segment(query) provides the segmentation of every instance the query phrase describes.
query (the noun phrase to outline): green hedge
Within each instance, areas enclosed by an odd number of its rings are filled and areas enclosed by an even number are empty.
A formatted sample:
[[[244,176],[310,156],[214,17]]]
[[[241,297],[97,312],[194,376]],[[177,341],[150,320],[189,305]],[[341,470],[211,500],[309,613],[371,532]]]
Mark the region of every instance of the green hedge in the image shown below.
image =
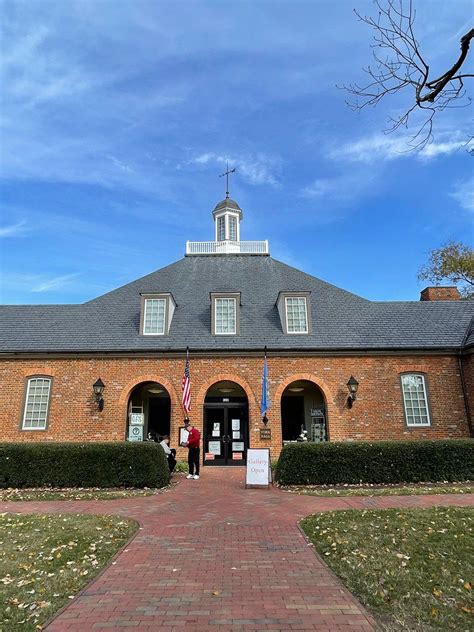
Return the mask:
[[[93,443],[0,443],[0,487],[6,488],[35,487],[162,487],[169,483],[169,468],[163,449],[156,443],[103,442]]]
[[[474,440],[461,440],[405,441],[359,442],[298,443],[286,445],[282,450],[276,469],[276,479],[281,485],[302,484],[319,484],[400,483],[474,480]]]

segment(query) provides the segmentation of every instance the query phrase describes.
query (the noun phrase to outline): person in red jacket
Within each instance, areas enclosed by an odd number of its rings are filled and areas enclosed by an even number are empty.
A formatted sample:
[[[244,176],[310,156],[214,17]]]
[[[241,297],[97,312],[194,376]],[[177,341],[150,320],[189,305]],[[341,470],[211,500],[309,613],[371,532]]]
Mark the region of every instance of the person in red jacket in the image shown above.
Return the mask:
[[[200,463],[200,440],[201,436],[199,430],[193,426],[190,420],[186,419],[184,423],[186,429],[189,433],[187,441],[183,446],[188,447],[188,459],[189,473],[187,476],[188,479],[199,479]]]

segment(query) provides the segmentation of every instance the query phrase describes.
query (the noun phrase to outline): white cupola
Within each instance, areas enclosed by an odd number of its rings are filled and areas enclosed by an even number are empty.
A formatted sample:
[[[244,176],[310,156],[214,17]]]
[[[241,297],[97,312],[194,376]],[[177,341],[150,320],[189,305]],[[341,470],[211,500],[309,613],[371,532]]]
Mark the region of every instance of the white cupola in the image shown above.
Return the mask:
[[[240,224],[243,214],[238,204],[227,196],[226,198],[217,204],[213,211],[213,216],[215,223],[215,242],[240,242]]]

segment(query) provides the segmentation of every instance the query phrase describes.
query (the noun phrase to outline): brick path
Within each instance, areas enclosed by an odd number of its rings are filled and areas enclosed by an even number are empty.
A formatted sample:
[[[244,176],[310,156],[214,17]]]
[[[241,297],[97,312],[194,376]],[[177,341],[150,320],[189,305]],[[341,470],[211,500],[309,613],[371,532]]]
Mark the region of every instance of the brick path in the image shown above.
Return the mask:
[[[374,621],[312,550],[296,525],[299,519],[313,512],[335,509],[430,507],[436,505],[474,505],[474,497],[468,495],[322,498],[290,494],[274,489],[244,490],[244,468],[205,468],[200,481],[188,480],[178,474],[179,484],[169,492],[151,497],[101,501],[2,502],[0,510],[16,512],[76,512],[118,514],[139,520],[141,527],[136,537],[111,566],[80,594],[47,628],[49,632],[136,629],[151,631],[203,630],[278,630],[359,631],[374,630]]]

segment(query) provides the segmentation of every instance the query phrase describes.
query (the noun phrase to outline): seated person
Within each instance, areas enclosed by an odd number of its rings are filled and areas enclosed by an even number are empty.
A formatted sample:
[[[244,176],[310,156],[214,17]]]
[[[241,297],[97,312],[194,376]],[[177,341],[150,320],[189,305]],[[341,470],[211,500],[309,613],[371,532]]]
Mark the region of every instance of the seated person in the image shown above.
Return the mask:
[[[170,439],[169,435],[164,435],[162,440],[160,444],[164,450],[168,460],[169,469],[171,474],[174,470],[176,465],[176,450],[169,447]]]

